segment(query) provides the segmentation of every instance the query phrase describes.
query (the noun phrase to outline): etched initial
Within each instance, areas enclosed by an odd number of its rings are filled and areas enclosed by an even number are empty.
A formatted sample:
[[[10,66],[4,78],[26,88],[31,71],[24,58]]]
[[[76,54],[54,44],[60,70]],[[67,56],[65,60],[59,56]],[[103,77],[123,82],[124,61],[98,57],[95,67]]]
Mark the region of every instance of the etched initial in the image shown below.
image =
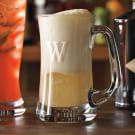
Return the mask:
[[[66,51],[67,43],[66,41],[56,42],[58,41],[47,41],[46,43],[49,49],[49,52],[51,57],[51,61],[53,61],[62,62],[64,59]]]

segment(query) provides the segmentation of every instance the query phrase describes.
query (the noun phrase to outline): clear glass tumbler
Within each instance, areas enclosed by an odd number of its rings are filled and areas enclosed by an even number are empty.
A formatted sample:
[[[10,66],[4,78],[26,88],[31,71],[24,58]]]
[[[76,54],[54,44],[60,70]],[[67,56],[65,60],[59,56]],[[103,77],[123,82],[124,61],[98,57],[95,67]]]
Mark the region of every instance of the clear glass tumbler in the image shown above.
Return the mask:
[[[0,117],[15,116],[23,114],[25,112],[25,108],[23,106],[23,100],[21,94],[19,82],[19,77],[21,58],[22,54],[23,42],[24,33],[25,21],[26,0],[0,0]]]

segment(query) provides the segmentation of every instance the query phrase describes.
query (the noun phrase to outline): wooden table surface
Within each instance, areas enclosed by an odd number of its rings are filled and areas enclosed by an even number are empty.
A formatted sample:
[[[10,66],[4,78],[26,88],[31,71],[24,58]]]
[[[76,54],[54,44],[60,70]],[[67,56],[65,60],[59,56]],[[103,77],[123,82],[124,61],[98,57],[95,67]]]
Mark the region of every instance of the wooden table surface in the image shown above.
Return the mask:
[[[9,119],[9,120],[0,121],[0,135],[135,135],[135,118],[135,114],[133,111],[121,110],[115,108],[114,105],[114,100],[109,100],[111,101],[107,103],[98,108],[97,115],[97,116],[92,122],[85,124],[67,124],[49,123],[45,123],[36,118],[35,112],[36,104],[36,99],[37,99],[34,95],[33,97],[27,96],[23,99],[25,99],[25,106],[27,110],[23,116]]]

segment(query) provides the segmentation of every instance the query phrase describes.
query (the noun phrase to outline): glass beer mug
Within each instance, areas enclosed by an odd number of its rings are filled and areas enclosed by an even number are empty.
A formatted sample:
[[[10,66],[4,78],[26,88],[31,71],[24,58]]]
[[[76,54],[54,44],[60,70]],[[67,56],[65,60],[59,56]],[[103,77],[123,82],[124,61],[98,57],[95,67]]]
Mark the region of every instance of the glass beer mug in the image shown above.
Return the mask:
[[[117,51],[116,46],[112,32],[105,26],[95,26],[93,16],[86,10],[82,9],[65,11],[50,15],[39,15],[39,24],[41,44],[41,65],[40,84],[39,99],[36,111],[37,116],[43,121],[54,122],[75,122],[90,121],[95,118],[96,114],[96,106],[103,103],[119,88],[121,77],[120,65]],[[105,35],[108,42],[108,47],[110,55],[111,71],[112,79],[111,86],[107,90],[101,91],[97,91],[93,90],[92,73],[92,51],[94,35],[98,33],[102,33]],[[99,97],[97,102],[93,102],[93,97],[97,93]]]

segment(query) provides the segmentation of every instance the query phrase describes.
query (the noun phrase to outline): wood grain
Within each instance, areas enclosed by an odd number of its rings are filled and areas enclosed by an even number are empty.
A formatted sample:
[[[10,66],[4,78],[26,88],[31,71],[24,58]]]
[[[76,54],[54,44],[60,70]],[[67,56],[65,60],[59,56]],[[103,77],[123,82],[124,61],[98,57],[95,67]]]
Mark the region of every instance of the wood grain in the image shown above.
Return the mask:
[[[35,112],[37,96],[31,96],[25,95],[25,106],[27,109],[26,113],[23,116],[9,119],[7,120],[0,121],[0,135],[135,135],[135,117],[132,116],[132,111],[123,110],[119,110],[114,107],[114,100],[112,99],[107,103],[98,108],[97,115],[96,119],[89,123],[77,124],[66,124],[50,123],[46,123],[42,122],[36,117]]]

